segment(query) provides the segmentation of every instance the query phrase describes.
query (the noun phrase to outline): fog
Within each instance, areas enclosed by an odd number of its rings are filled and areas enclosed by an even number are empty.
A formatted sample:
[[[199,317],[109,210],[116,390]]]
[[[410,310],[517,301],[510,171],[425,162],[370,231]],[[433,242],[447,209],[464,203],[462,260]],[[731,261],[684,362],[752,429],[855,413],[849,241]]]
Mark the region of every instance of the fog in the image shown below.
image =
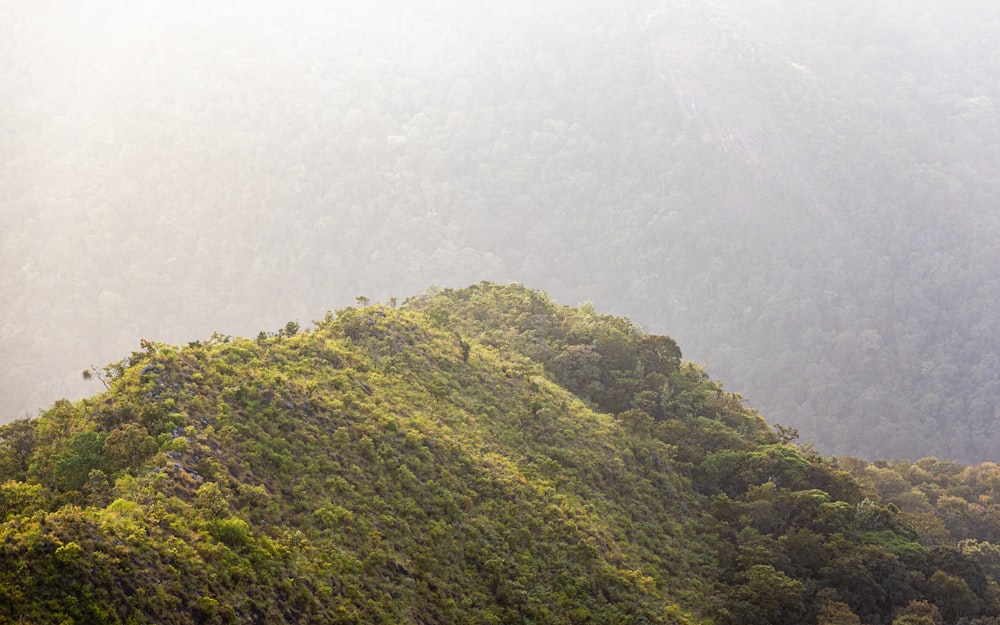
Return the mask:
[[[1000,277],[996,269],[1000,244],[1000,133],[995,106],[1000,78],[1000,7],[984,2],[741,2],[592,1],[568,3],[297,3],[2,2],[0,15],[0,422],[34,414],[60,397],[76,398],[102,390],[81,380],[81,370],[122,359],[144,339],[182,344],[217,333],[254,336],[294,320],[304,325],[364,295],[377,302],[417,295],[432,285],[460,287],[482,280],[522,282],[572,306],[585,301],[677,339],[683,350],[775,422],[793,426],[823,451],[872,457],[936,455],[965,461],[995,459],[1000,404]]]

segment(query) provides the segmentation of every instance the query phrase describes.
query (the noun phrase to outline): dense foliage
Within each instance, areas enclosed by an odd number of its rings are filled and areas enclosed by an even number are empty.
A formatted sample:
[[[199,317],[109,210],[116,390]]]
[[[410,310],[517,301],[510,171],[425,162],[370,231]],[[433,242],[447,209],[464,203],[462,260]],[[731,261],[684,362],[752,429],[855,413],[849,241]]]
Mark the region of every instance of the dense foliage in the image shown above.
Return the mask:
[[[992,465],[965,467],[930,459],[911,465],[828,459],[791,443],[791,428],[773,427],[682,356],[674,341],[585,306],[569,309],[527,288],[483,283],[461,290],[434,290],[401,306],[360,304],[329,314],[307,331],[294,322],[251,339],[219,335],[181,347],[143,341],[139,350],[120,362],[86,373],[109,388],[87,400],[58,402],[37,418],[0,427],[0,623],[686,623],[766,624],[789,623],[995,623],[998,612],[1000,469]]]
[[[219,329],[242,335],[349,302],[360,292],[382,300],[437,284],[455,286],[487,279],[537,284],[567,303],[592,302],[682,341],[686,351],[771,417],[797,428],[822,451],[873,458],[935,456],[960,461],[998,460],[995,424],[1000,394],[1000,281],[996,280],[1000,235],[1000,127],[997,123],[1000,4],[983,0],[716,0],[458,1],[281,4],[249,0],[236,4],[204,3],[169,12],[151,3],[4,3],[0,8],[0,93],[0,200],[0,354],[0,421],[8,421],[64,396],[82,396],[78,369],[118,357],[144,335],[175,343]]]

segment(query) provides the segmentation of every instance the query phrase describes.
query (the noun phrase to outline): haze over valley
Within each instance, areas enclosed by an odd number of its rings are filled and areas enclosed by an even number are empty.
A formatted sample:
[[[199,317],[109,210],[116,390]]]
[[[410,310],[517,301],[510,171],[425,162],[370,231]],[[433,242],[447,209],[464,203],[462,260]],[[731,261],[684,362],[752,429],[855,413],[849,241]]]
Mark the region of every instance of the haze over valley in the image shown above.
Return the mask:
[[[379,302],[489,280],[543,289],[564,305],[586,302],[675,339],[685,354],[775,422],[796,428],[822,452],[871,458],[937,457],[968,462],[997,460],[1000,383],[1000,257],[1000,137],[996,107],[1000,77],[1000,7],[983,1],[661,2],[486,3],[275,3],[7,2],[0,4],[0,347],[0,422],[35,414],[61,397],[78,398],[101,389],[79,371],[119,360],[145,339],[182,344],[220,334],[254,336],[295,321],[304,326],[363,295]]]

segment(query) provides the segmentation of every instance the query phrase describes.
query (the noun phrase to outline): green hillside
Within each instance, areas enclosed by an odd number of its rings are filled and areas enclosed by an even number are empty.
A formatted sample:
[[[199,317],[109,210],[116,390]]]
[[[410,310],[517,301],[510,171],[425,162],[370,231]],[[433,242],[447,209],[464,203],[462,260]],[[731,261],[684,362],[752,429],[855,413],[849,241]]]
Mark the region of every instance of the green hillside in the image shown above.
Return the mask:
[[[363,299],[303,330],[294,322],[251,339],[219,335],[181,347],[149,342],[123,361],[86,373],[108,389],[78,402],[59,401],[37,419],[17,421],[0,429],[0,623],[884,623],[996,623],[1000,566],[1000,467],[967,467],[934,461],[872,465],[853,459],[832,460],[791,443],[791,429],[774,427],[682,356],[672,339],[647,334],[628,320],[556,304],[540,291],[482,283],[462,290],[434,290],[401,304],[370,305]]]

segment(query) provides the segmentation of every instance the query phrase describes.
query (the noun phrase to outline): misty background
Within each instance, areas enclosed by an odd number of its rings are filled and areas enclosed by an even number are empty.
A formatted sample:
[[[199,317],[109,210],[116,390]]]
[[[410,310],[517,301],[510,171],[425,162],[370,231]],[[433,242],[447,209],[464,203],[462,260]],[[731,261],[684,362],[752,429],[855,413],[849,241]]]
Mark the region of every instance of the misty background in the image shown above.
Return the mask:
[[[184,344],[213,333],[254,336],[294,320],[304,324],[363,295],[379,302],[484,280],[521,282],[571,306],[589,300],[601,311],[628,316],[651,332],[664,333],[772,421],[792,426],[823,452],[861,456],[998,460],[1000,401],[1000,213],[1000,136],[996,107],[1000,82],[1000,5],[983,1],[819,0],[554,2],[294,3],[10,2],[0,2],[0,422],[34,414],[57,399],[95,393],[79,372],[126,357],[144,339]]]

